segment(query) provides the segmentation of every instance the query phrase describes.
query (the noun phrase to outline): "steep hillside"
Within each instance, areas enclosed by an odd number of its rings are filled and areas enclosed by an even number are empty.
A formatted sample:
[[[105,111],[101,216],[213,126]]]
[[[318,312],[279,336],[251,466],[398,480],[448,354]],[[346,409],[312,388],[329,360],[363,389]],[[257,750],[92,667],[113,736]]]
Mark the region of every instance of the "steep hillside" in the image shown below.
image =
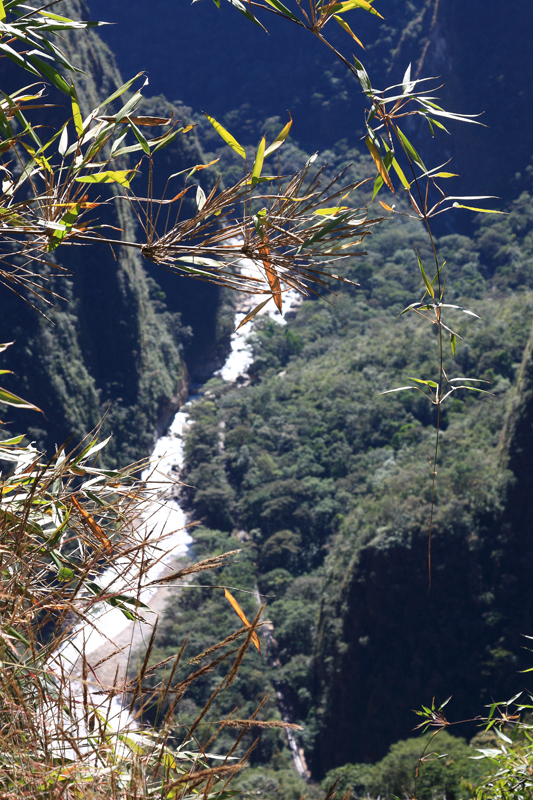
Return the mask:
[[[352,147],[362,132],[362,107],[359,85],[312,35],[267,13],[261,16],[270,34],[248,22],[224,0],[218,12],[211,0],[191,4],[162,0],[150,15],[141,0],[133,0],[124,19],[121,0],[92,0],[89,5],[95,18],[118,23],[103,30],[103,35],[116,54],[120,67],[127,75],[146,68],[151,81],[170,98],[178,98],[194,108],[221,116],[230,111],[235,132],[245,136],[248,123],[284,115],[289,108],[295,120],[293,136],[309,151],[328,149],[344,137]],[[454,125],[452,138],[438,136],[438,153],[455,157],[454,170],[463,176],[458,194],[497,194],[509,202],[528,184],[532,165],[528,137],[510,133],[532,129],[532,106],[528,100],[533,79],[533,68],[526,31],[533,27],[533,5],[521,0],[490,4],[490,13],[484,0],[375,0],[384,21],[363,12],[352,12],[348,19],[367,49],[363,51],[332,21],[326,29],[330,40],[349,57],[352,52],[364,62],[378,87],[400,82],[409,61],[418,77],[436,75],[445,86],[437,92],[447,108],[464,113],[481,113],[486,129]],[[457,229],[470,223],[466,216],[447,221]],[[253,144],[257,144],[260,134],[254,132]]]
[[[53,310],[36,303],[50,318],[46,319],[5,288],[1,291],[0,340],[16,342],[10,351],[9,364],[21,378],[13,381],[13,390],[29,398],[43,409],[44,415],[9,412],[10,430],[27,429],[38,445],[49,450],[72,435],[78,441],[104,418],[104,433],[113,433],[112,445],[106,449],[106,459],[124,464],[150,452],[156,434],[160,434],[188,392],[187,360],[193,363],[192,373],[212,366],[226,332],[220,325],[221,296],[217,289],[169,274],[142,261],[139,254],[121,247],[114,251],[106,245],[60,247],[56,253],[60,264],[72,273],[70,278],[51,278],[51,287],[66,299],[57,301]],[[94,32],[75,34],[64,44],[73,62],[87,74],[80,76],[78,91],[83,109],[88,112],[123,83],[110,51]],[[162,193],[167,175],[203,161],[203,155],[193,131],[176,139],[156,160],[154,192]],[[135,242],[139,224],[131,205],[112,203],[104,211],[106,223],[122,230],[124,237]],[[56,109],[35,113],[34,120],[60,125],[68,114],[64,96],[50,88],[48,100],[58,104]],[[188,110],[161,97],[146,100],[144,112],[186,119]],[[6,91],[20,86],[27,76],[7,59],[3,59],[2,86]],[[64,9],[74,17],[86,18],[88,13],[84,4],[73,0]],[[139,176],[137,193],[146,193],[146,176]]]
[[[212,380],[191,414],[194,422],[188,434],[185,501],[202,526],[195,535],[198,556],[243,547],[239,563],[210,581],[252,590],[255,582],[267,601],[280,666],[267,671],[268,680],[259,678],[254,654],[242,679],[223,699],[226,712],[237,706],[244,716],[280,680],[296,721],[306,726],[302,741],[314,777],[342,764],[380,759],[393,741],[408,736],[415,722],[412,708],[453,695],[449,710],[454,719],[475,716],[492,697],[510,696],[529,681],[517,671],[529,666],[521,635],[533,632],[529,521],[529,498],[528,467],[521,468],[531,432],[529,334],[533,297],[531,197],[523,194],[504,221],[485,220],[473,237],[443,236],[437,244],[447,261],[454,302],[477,311],[482,321],[456,320],[465,341],[458,346],[455,362],[447,355],[447,373],[486,379],[494,396],[463,393],[450,400],[443,418],[433,543],[432,590],[428,595],[427,543],[431,492],[430,466],[435,433],[435,410],[416,392],[379,398],[378,392],[404,384],[407,376],[430,376],[437,365],[437,341],[416,320],[397,316],[417,292],[419,276],[412,246],[426,258],[427,244],[415,223],[385,227],[372,235],[367,256],[350,262],[349,276],[360,281],[362,288],[341,292],[331,306],[319,300],[307,301],[285,328],[269,322],[257,322],[249,387],[239,387]],[[195,621],[194,649],[207,645],[233,621],[221,593],[206,588],[186,591],[167,611],[154,658],[168,656],[183,642],[192,617]],[[283,737],[270,734],[253,756],[256,762],[283,763]],[[521,392],[507,424],[508,462],[502,455],[501,434],[518,377]],[[238,595],[248,615],[255,613],[254,597]],[[190,708],[181,710],[182,721],[201,701],[200,687]],[[516,443],[525,443],[522,457]]]

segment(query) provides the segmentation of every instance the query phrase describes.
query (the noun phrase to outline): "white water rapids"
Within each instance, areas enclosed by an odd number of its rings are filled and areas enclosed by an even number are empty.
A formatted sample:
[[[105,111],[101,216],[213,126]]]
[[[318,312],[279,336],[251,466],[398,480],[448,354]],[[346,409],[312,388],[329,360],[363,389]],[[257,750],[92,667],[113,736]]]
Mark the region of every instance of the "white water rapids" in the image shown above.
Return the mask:
[[[151,485],[157,483],[164,498],[148,510],[139,532],[142,537],[148,537],[156,543],[162,536],[165,550],[162,558],[160,549],[154,553],[154,565],[148,569],[144,579],[145,583],[157,582],[176,558],[185,554],[192,540],[186,528],[187,522],[185,513],[170,495],[184,461],[183,432],[188,420],[187,408],[198,398],[190,397],[189,401],[176,414],[166,435],[158,439],[150,460],[151,467],[142,475],[145,479],[149,477]],[[119,608],[102,603],[91,612],[91,625],[81,624],[70,641],[56,656],[62,672],[73,676],[75,692],[82,694],[82,686],[76,680],[76,666],[82,651],[87,656],[105,645],[116,645],[117,637],[131,626],[140,625],[129,621]],[[252,362],[252,347],[247,341],[253,325],[253,320],[232,334],[230,352],[223,367],[214,375],[232,383],[245,374]],[[128,578],[128,559],[120,556],[111,568],[99,575],[96,581],[104,593],[132,594],[132,577]],[[123,708],[119,696],[106,700],[104,711],[111,726],[120,731],[136,729],[136,725]],[[302,297],[291,291],[284,293],[284,305],[287,313],[298,307]],[[292,731],[288,730],[289,743],[298,771],[305,777],[299,762],[300,755]],[[158,590],[157,585],[143,589],[138,598],[149,607],[151,600]],[[267,307],[262,311],[280,324],[287,323],[283,316]],[[88,693],[95,706],[102,708],[101,695],[97,700],[96,691]],[[245,311],[236,315],[235,326],[245,317]],[[131,564],[131,576],[136,567]],[[130,641],[135,639],[133,630]]]

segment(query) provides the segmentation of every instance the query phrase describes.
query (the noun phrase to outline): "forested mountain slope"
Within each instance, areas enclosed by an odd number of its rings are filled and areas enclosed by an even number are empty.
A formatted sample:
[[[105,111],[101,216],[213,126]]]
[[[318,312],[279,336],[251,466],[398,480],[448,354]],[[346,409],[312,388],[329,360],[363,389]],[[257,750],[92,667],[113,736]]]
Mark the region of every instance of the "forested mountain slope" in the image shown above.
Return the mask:
[[[456,320],[465,342],[447,356],[447,373],[487,379],[492,395],[456,394],[442,420],[433,547],[432,589],[428,595],[427,543],[431,492],[430,465],[435,434],[435,410],[416,392],[380,397],[378,392],[405,384],[407,377],[432,375],[438,359],[437,339],[414,319],[397,316],[415,295],[419,275],[412,247],[429,256],[422,231],[413,223],[384,227],[370,237],[367,256],[351,261],[349,273],[362,287],[342,292],[329,305],[321,300],[307,301],[285,328],[268,321],[256,323],[251,384],[242,388],[211,380],[202,400],[194,407],[187,443],[186,494],[193,518],[203,521],[195,536],[197,557],[242,546],[239,563],[212,579],[213,583],[253,590],[255,583],[266,598],[282,667],[269,671],[270,679],[283,681],[296,720],[306,726],[302,741],[315,777],[346,762],[376,761],[394,740],[408,736],[415,722],[412,708],[453,695],[449,715],[455,719],[475,716],[491,698],[509,696],[530,682],[517,671],[530,666],[522,635],[533,632],[531,570],[529,441],[532,428],[529,331],[533,301],[533,218],[529,194],[514,202],[508,218],[482,222],[473,237],[443,236],[437,244],[447,261],[453,302],[477,311],[482,321]],[[206,588],[186,591],[167,611],[154,660],[176,651],[195,619],[193,652],[212,641],[233,620],[220,592]],[[250,712],[268,690],[254,654],[246,671],[223,700],[226,713],[236,706],[240,717]],[[267,735],[253,758],[260,763],[281,759],[282,739]],[[252,597],[238,596],[250,616],[256,607]],[[199,705],[203,694],[198,689],[193,701]]]

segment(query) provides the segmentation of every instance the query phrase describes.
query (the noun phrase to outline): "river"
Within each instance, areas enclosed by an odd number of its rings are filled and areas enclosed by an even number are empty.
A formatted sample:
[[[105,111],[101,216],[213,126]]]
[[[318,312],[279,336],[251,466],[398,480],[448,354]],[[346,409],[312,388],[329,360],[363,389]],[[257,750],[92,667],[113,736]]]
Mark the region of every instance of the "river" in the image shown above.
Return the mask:
[[[191,396],[175,416],[166,434],[158,439],[150,459],[150,466],[143,474],[144,479],[157,486],[161,500],[151,505],[143,518],[140,534],[158,542],[163,536],[164,554],[158,553],[153,566],[149,567],[143,582],[156,584],[144,589],[138,597],[143,603],[152,607],[154,612],[145,624],[130,622],[120,609],[104,604],[96,607],[91,617],[91,625],[85,624],[79,627],[69,642],[58,655],[58,664],[63,671],[73,676],[76,687],[76,671],[81,651],[93,664],[106,658],[106,673],[108,677],[102,683],[111,685],[117,667],[122,666],[125,678],[131,652],[145,641],[157,614],[163,611],[169,589],[159,590],[157,582],[180,556],[186,555],[193,540],[187,529],[186,514],[174,497],[176,480],[184,464],[184,429],[189,424],[188,413],[190,406],[202,396],[201,392]],[[223,366],[213,375],[229,382],[234,382],[246,373],[253,359],[249,338],[254,323],[254,319],[232,334],[228,356]],[[111,567],[99,576],[98,583],[102,590],[129,594],[132,590],[128,571],[134,569],[134,564],[119,557]],[[104,712],[113,728],[123,731],[137,727],[122,706],[120,697],[115,696],[108,699]],[[262,312],[281,325],[286,324],[285,315],[294,312],[301,302],[301,297],[295,291],[284,293],[285,316],[267,306]],[[302,753],[297,746],[293,732],[288,730],[288,741],[297,771],[303,778],[308,776]],[[286,706],[277,686],[280,709],[284,721],[289,722]],[[91,700],[102,710],[102,696],[96,690]],[[235,327],[243,320],[247,312],[244,308],[235,315]],[[123,647],[120,657],[111,655]],[[82,685],[78,682],[78,692],[82,694]]]

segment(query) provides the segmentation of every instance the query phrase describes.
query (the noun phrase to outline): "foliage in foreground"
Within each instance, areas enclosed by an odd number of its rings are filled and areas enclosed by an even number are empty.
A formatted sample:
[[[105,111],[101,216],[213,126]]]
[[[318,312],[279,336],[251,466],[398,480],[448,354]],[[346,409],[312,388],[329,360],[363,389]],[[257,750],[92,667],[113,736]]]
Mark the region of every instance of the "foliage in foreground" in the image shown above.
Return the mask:
[[[139,463],[118,472],[99,468],[95,460],[106,442],[90,441],[80,450],[69,453],[64,446],[48,461],[31,446],[22,447],[20,437],[0,444],[0,459],[10,467],[1,476],[0,534],[2,585],[0,616],[0,724],[2,744],[0,756],[0,787],[5,798],[153,797],[180,798],[201,793],[207,797],[225,798],[225,783],[243,766],[243,759],[232,757],[231,746],[226,756],[213,755],[195,739],[192,729],[176,730],[168,719],[155,730],[141,726],[142,708],[134,714],[134,701],[145,698],[145,663],[127,684],[102,684],[87,661],[84,642],[92,626],[106,633],[106,621],[98,621],[107,607],[133,621],[143,619],[143,589],[154,583],[153,570],[164,551],[169,532],[152,534],[151,516],[164,499],[165,487],[155,480],[139,484]],[[179,652],[172,657],[168,679],[147,693],[150,703],[169,702],[173,711],[198,675],[182,679]],[[257,620],[233,635],[234,648],[224,656],[231,659],[230,676],[235,674],[250,644]],[[224,562],[224,557],[192,568],[194,573]],[[120,696],[128,692],[131,697],[130,710],[121,711]],[[2,402],[24,403],[2,389]],[[185,567],[177,577],[192,571]]]

